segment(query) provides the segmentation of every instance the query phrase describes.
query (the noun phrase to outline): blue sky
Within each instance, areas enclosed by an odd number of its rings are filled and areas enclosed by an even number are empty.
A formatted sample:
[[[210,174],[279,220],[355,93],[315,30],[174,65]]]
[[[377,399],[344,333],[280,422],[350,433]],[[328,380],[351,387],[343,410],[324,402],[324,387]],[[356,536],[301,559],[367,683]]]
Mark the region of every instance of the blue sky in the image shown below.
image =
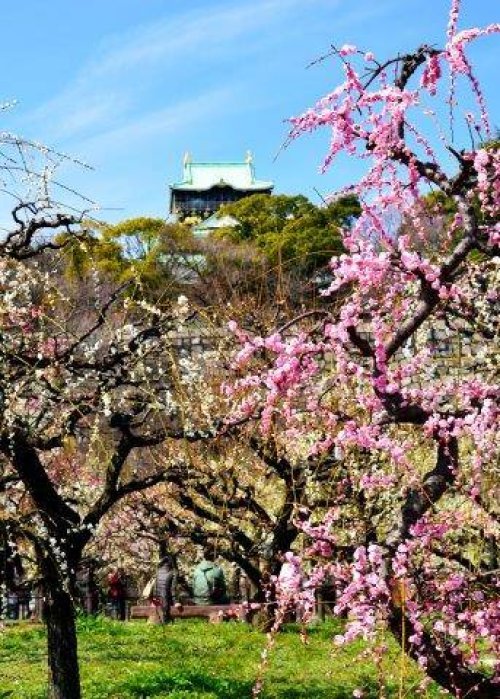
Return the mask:
[[[301,139],[274,159],[286,134],[285,119],[304,110],[339,81],[337,65],[329,62],[307,69],[308,63],[328,51],[330,44],[353,43],[382,57],[413,48],[423,41],[441,44],[449,0],[177,0],[21,0],[2,4],[3,33],[0,48],[3,69],[0,98],[20,101],[15,109],[2,115],[2,130],[10,130],[78,156],[95,167],[91,173],[71,169],[63,173],[65,181],[100,203],[102,219],[115,220],[138,215],[167,216],[167,184],[179,178],[183,153],[188,149],[196,160],[242,160],[247,149],[253,150],[258,178],[275,180],[277,192],[304,193],[315,201],[314,187],[325,194],[351,181],[357,170],[343,160],[324,176],[317,172],[329,138],[327,132]],[[500,125],[500,96],[497,76],[500,63],[500,40],[487,38],[473,50],[495,125]],[[500,0],[463,0],[462,26],[500,21]]]

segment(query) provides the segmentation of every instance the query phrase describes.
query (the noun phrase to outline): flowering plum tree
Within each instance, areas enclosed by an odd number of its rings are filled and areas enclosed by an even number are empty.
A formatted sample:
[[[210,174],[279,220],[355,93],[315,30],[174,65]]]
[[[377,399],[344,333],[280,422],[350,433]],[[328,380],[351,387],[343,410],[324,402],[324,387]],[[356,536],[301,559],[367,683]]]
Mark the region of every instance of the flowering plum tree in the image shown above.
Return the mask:
[[[344,235],[345,253],[331,262],[332,279],[323,307],[306,312],[267,337],[257,337],[232,324],[242,346],[234,362],[240,374],[230,389],[241,416],[259,417],[263,433],[281,432],[289,445],[308,443],[312,455],[336,456],[337,501],[332,509],[314,511],[304,528],[312,541],[311,552],[322,560],[310,578],[313,585],[330,576],[337,587],[337,609],[348,614],[346,632],[336,640],[341,644],[359,636],[375,638],[383,624],[392,631],[406,653],[417,660],[427,675],[455,696],[482,699],[498,695],[500,644],[498,569],[484,543],[498,537],[498,511],[492,491],[498,475],[498,378],[495,341],[498,337],[500,155],[492,136],[484,97],[465,51],[472,41],[500,32],[499,24],[458,31],[459,0],[453,0],[443,48],[422,45],[414,52],[383,61],[348,44],[332,51],[343,65],[345,80],[304,114],[291,120],[290,139],[326,126],[332,132],[325,169],[343,152],[366,163],[366,173],[352,189],[362,203],[362,215]],[[477,106],[466,113],[463,131],[472,137],[468,148],[458,148],[457,94],[463,95],[463,80]],[[454,370],[443,370],[436,358],[437,347],[428,339],[441,326],[459,363]],[[371,526],[345,531],[343,514],[354,506],[371,514]],[[343,560],[334,553],[350,539],[355,554]],[[443,203],[437,215],[429,222],[429,195]],[[449,133],[439,125],[443,100],[449,111]],[[435,142],[428,136],[429,125],[438,129]],[[470,342],[464,357],[463,338]]]
[[[128,558],[139,561],[143,551],[152,551],[146,542],[155,542],[158,549],[163,544],[173,546],[183,559],[184,548],[190,556],[193,548],[185,544],[203,545],[209,542],[215,544],[218,555],[239,567],[259,592],[263,594],[262,579],[264,570],[275,574],[279,572],[281,556],[287,552],[302,532],[294,519],[300,508],[311,507],[312,492],[322,471],[309,460],[292,462],[270,441],[257,439],[253,434],[247,441],[242,435],[213,442],[209,448],[190,449],[189,457],[184,456],[188,469],[169,472],[164,482],[127,504],[126,513],[120,509],[112,513],[93,545],[99,550],[129,551]],[[137,533],[131,542],[118,543],[132,527]],[[327,496],[322,482],[320,488],[323,502]],[[150,554],[145,567],[150,570],[151,560]],[[122,525],[125,517],[130,525],[126,528]],[[138,543],[141,539],[144,543],[138,552]]]
[[[130,290],[106,284],[97,272],[84,286],[67,280],[59,273],[64,267],[62,252],[72,239],[79,236],[80,216],[66,213],[49,195],[52,154],[39,146],[3,134],[3,168],[17,202],[12,212],[12,227],[0,242],[0,284],[2,291],[0,310],[0,513],[12,547],[16,540],[29,541],[36,556],[44,591],[44,618],[47,624],[50,695],[58,699],[78,699],[80,692],[73,599],[75,594],[76,572],[83,551],[104,516],[123,498],[152,486],[183,466],[174,458],[155,459],[155,447],[169,438],[195,441],[211,436],[210,430],[197,430],[191,420],[188,427],[172,398],[175,380],[172,368],[171,335],[184,321],[188,312],[184,302],[161,310],[144,301]],[[31,191],[21,198],[10,182],[19,173],[19,189],[28,182]],[[40,169],[31,157],[32,151],[46,163]]]
[[[178,555],[179,560],[191,567],[195,547],[210,542],[215,545],[218,554],[241,569],[257,590],[262,594],[262,573],[279,573],[281,558],[301,534],[295,518],[301,509],[332,501],[329,483],[325,481],[331,467],[322,455],[309,457],[306,449],[289,459],[276,436],[261,437],[251,422],[234,430],[223,430],[208,443],[187,444],[180,439],[173,447],[169,442],[155,450],[157,461],[184,463],[186,468],[168,470],[163,481],[146,492],[136,493],[107,515],[90,547],[101,560],[129,560],[129,567],[150,577],[153,558],[165,546]],[[221,348],[198,353],[192,357],[181,357],[177,363],[183,394],[183,408],[194,423],[200,424],[227,412],[226,401],[219,388],[227,375],[223,357],[228,350],[226,341]],[[179,402],[181,390],[179,386],[175,398]]]

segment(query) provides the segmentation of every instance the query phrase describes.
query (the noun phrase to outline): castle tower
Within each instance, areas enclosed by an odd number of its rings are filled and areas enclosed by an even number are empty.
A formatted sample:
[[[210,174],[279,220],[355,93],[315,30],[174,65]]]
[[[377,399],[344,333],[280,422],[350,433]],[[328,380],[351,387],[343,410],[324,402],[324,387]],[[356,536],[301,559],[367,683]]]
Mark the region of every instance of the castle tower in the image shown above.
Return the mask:
[[[170,185],[170,213],[178,216],[181,220],[187,216],[196,216],[202,218],[212,215],[224,204],[233,202],[256,193],[270,194],[274,186],[273,182],[256,179],[252,153],[248,150],[243,162],[194,162],[189,153],[185,154],[183,162],[183,177],[181,181]]]

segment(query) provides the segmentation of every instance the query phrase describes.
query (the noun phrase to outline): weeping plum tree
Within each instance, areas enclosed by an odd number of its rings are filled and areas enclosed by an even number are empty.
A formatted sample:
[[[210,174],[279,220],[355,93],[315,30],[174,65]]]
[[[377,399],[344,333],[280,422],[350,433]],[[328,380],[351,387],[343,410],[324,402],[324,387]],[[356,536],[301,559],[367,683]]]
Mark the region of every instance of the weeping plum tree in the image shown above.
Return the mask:
[[[308,311],[267,337],[256,337],[232,324],[243,346],[234,363],[240,374],[231,388],[240,415],[259,417],[263,432],[282,431],[289,445],[308,443],[312,454],[337,455],[344,467],[337,470],[337,502],[329,511],[313,511],[304,527],[311,540],[311,551],[320,561],[310,580],[319,584],[327,575],[337,587],[337,610],[347,612],[346,632],[335,640],[342,644],[360,636],[375,639],[384,624],[430,677],[454,696],[483,699],[499,696],[500,614],[498,587],[498,502],[494,494],[498,484],[498,334],[500,155],[491,129],[483,95],[466,53],[469,44],[499,32],[499,24],[458,31],[459,0],[453,0],[443,46],[422,45],[414,52],[383,60],[348,44],[332,51],[344,70],[344,81],[304,114],[291,120],[290,140],[323,127],[332,132],[325,169],[343,152],[366,163],[365,175],[351,190],[362,202],[362,215],[344,235],[345,254],[331,262],[332,280],[322,308]],[[342,528],[343,512],[356,502],[360,509],[374,504],[372,526],[360,537]],[[436,342],[428,339],[441,328],[457,361],[454,370],[442,368],[436,358]],[[355,546],[353,555],[342,560],[334,553],[347,536]],[[457,106],[457,95],[465,95],[464,86],[471,88],[464,121]],[[429,191],[444,205],[429,219]],[[444,106],[450,123],[437,125]],[[460,133],[466,135],[466,147],[456,144]],[[426,134],[436,125],[436,142]]]

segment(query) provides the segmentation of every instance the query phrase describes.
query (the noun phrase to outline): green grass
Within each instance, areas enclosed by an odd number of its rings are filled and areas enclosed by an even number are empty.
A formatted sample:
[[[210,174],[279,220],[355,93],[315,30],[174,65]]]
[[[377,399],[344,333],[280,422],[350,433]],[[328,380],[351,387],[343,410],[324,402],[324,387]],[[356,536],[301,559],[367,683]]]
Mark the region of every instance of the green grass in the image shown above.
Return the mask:
[[[80,620],[78,631],[80,660],[84,699],[250,699],[262,651],[266,644],[266,635],[243,624],[231,623],[212,626],[203,621],[182,621],[166,626],[152,626],[142,622],[121,623],[99,618]],[[373,663],[359,658],[364,647],[362,643],[340,650],[333,647],[331,637],[339,628],[332,622],[311,630],[309,645],[303,645],[295,629],[289,627],[279,635],[264,677],[263,699],[351,699],[354,688],[363,688],[365,699],[374,699],[381,696]],[[20,623],[0,633],[0,699],[41,699],[46,697],[46,677],[45,634],[43,628]],[[383,670],[386,697],[414,697],[419,676],[415,666],[405,662],[403,692],[399,693],[400,671],[400,652],[394,644],[390,643]],[[438,697],[438,692],[430,688],[427,697]]]

